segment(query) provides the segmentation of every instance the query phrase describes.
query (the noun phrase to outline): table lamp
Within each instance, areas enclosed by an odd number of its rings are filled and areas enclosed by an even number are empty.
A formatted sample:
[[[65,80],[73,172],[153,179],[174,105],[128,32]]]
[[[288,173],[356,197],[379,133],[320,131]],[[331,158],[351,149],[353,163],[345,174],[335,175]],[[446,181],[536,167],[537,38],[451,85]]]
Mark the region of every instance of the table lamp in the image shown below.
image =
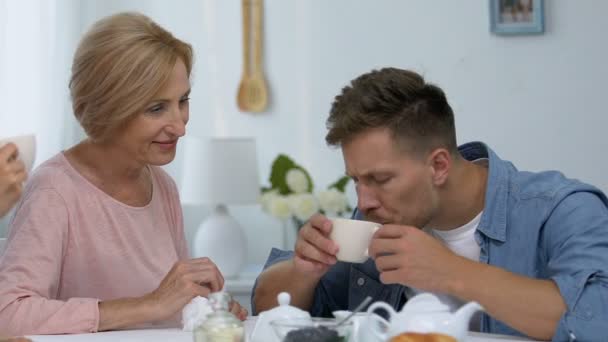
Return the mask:
[[[194,257],[209,257],[218,267],[224,276],[229,278],[238,275],[245,262],[247,251],[247,244],[244,232],[239,223],[230,215],[227,205],[232,204],[256,204],[260,193],[259,186],[257,158],[255,140],[251,138],[212,138],[203,140],[188,136],[183,143],[183,150],[182,178],[180,184],[180,197],[183,204],[207,204],[213,207],[211,214],[200,224],[194,236],[192,253]]]

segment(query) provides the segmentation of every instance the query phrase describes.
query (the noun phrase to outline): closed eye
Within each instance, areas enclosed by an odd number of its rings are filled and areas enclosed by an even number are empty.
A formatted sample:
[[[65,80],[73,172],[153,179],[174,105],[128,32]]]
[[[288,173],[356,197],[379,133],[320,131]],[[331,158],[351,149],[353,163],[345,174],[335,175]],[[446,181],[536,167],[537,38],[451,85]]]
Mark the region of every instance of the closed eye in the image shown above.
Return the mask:
[[[373,179],[375,183],[379,184],[383,184],[389,181],[391,177],[374,177]]]

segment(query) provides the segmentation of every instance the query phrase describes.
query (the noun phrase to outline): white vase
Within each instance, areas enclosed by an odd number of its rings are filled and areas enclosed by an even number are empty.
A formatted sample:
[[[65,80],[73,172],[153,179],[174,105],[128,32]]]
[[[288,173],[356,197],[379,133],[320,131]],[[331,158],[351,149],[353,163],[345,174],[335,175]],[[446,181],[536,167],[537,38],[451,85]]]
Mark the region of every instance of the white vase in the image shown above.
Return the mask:
[[[208,257],[216,264],[224,277],[228,278],[237,276],[240,272],[245,262],[245,258],[247,254],[247,249],[246,238],[242,228],[238,223],[228,212],[226,206],[222,205],[218,205],[209,217],[204,220],[199,227],[194,238],[193,251],[194,257]]]

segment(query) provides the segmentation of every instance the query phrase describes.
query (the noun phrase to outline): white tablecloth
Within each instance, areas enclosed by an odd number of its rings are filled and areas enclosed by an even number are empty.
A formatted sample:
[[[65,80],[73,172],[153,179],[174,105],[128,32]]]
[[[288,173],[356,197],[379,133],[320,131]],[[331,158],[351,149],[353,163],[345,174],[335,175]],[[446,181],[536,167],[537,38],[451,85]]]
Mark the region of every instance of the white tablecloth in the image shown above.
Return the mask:
[[[65,335],[42,335],[28,336],[35,342],[105,342],[164,342],[168,341],[175,342],[193,342],[192,333],[176,329],[145,329],[143,330],[131,330],[103,332],[91,334]],[[509,336],[478,333],[470,332],[468,342],[504,342],[531,341],[529,340]],[[255,324],[255,318],[249,318],[245,323],[246,332],[250,334]]]

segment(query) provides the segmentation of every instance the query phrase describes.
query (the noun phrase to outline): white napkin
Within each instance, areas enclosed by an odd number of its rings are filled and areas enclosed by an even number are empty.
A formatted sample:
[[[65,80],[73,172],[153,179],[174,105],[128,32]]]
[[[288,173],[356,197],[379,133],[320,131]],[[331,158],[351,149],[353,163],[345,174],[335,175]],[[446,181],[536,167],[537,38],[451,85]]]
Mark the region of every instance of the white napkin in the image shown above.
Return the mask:
[[[210,304],[208,299],[200,296],[197,296],[190,301],[182,310],[182,315],[183,331],[193,331],[197,327],[201,325],[206,319],[207,315],[213,311]]]

